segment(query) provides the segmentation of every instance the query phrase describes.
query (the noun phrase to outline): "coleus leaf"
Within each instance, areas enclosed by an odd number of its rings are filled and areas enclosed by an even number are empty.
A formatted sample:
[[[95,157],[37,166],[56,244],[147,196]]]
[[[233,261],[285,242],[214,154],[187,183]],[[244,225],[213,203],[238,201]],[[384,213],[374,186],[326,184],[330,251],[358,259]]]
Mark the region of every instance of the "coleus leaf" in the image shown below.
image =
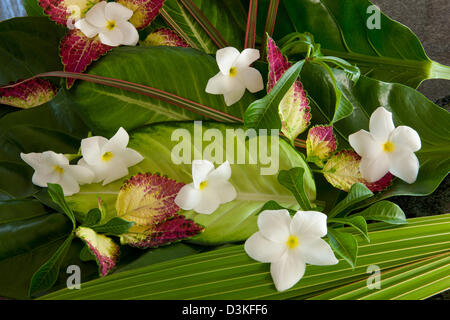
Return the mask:
[[[358,182],[365,184],[372,192],[378,192],[384,190],[390,185],[393,178],[392,174],[388,173],[382,178],[376,182],[370,183],[363,179],[360,170],[361,157],[357,153],[352,150],[342,150],[334,155],[328,160],[323,169],[322,172],[327,181],[335,187],[344,191],[348,192],[352,186],[354,184]]]
[[[307,156],[307,161],[315,163],[318,167],[323,167],[324,161],[328,159],[336,150],[337,146],[337,141],[335,136],[333,132],[333,126],[314,126],[309,130],[306,142]]]
[[[203,228],[192,221],[187,219],[183,216],[177,214],[179,207],[175,204],[174,199],[184,184],[157,174],[148,174],[137,174],[125,182],[120,190],[116,204],[116,209],[118,216],[124,219],[135,223],[126,234],[121,235],[121,243],[142,248],[155,247],[191,237],[201,232]]]
[[[74,29],[67,34],[61,42],[60,49],[60,53],[64,67],[64,71],[81,73],[86,70],[87,66],[111,50],[113,47],[103,44],[100,40],[98,36],[91,38],[86,37],[80,30]],[[69,88],[73,85],[74,79],[67,79],[67,87]]]
[[[37,78],[18,82],[17,83],[2,87],[0,87],[0,104],[4,104],[25,109],[41,105],[51,100],[56,94],[56,88],[47,80]]]
[[[282,126],[281,130],[283,133],[292,143],[298,135],[306,130],[310,123],[311,118],[309,102],[302,85],[300,81],[296,80],[292,86],[287,92],[281,101],[278,108]],[[269,72],[267,90],[269,93],[282,76],[291,66],[287,59],[284,57],[272,38],[268,37],[267,42],[267,59],[269,63]]]
[[[148,26],[154,19],[158,14],[163,5],[164,0],[119,0],[115,1],[130,9],[134,12],[133,16],[128,20],[138,29],[142,29]]]
[[[97,3],[101,0],[39,0],[39,5],[42,7],[44,11],[51,19],[59,24],[66,25],[69,19],[74,19],[78,18],[83,17],[88,10]]]
[[[156,30],[149,34],[145,40],[140,45],[149,46],[162,46],[185,47],[190,47],[177,33],[170,29],[166,28],[163,28]]]
[[[93,255],[95,255],[97,263],[99,267],[99,274],[102,276],[106,276],[115,266],[118,260],[120,252],[119,247],[113,240],[104,235],[96,233],[95,231],[90,228],[79,226],[76,231],[76,236],[83,240]]]

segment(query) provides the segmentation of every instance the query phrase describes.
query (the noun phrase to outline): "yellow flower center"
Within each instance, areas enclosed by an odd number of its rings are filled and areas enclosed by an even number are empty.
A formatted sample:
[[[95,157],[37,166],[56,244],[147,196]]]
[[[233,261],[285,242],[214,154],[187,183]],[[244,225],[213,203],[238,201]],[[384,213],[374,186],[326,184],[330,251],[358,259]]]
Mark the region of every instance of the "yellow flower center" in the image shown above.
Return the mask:
[[[113,20],[111,20],[107,22],[106,29],[111,30],[113,30],[116,26],[116,22]]]
[[[64,169],[57,165],[55,165],[54,168],[54,170],[60,174],[63,174],[64,173]]]
[[[231,67],[229,71],[229,75],[232,77],[235,77],[237,74],[237,68],[235,67]]]
[[[202,182],[201,182],[199,187],[200,189],[201,190],[202,190],[207,187],[208,183],[208,181],[204,181]]]
[[[291,249],[293,249],[298,246],[299,242],[298,237],[293,235],[290,235],[286,243],[287,246]]]
[[[115,155],[111,152],[105,152],[102,156],[102,158],[101,156],[102,161],[107,162],[111,160],[114,156]]]
[[[390,153],[394,151],[394,144],[388,141],[383,144],[383,150],[388,153]]]

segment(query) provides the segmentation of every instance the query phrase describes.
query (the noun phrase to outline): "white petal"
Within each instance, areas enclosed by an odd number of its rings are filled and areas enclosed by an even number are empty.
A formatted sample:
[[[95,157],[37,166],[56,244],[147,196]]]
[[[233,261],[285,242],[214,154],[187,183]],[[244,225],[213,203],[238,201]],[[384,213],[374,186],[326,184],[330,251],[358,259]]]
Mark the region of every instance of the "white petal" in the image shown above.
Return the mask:
[[[227,161],[223,163],[208,175],[208,180],[229,180],[231,176],[231,169],[229,161],[227,159]]]
[[[47,151],[42,153],[42,157],[41,159],[43,163],[51,164],[52,166],[56,165],[63,166],[69,165],[69,161],[66,157],[66,156],[62,154],[58,154],[52,151]]]
[[[391,161],[390,172],[395,176],[405,181],[410,184],[414,183],[416,181],[419,169],[419,162],[415,154],[408,150],[404,149],[404,151],[396,151],[391,157]]]
[[[389,172],[390,164],[389,158],[386,154],[382,153],[376,158],[362,158],[360,165],[360,171],[363,178],[370,183],[375,182],[382,178],[382,177]]]
[[[309,264],[322,266],[327,265],[333,265],[338,263],[339,261],[335,256],[331,248],[325,240],[318,238],[307,238],[301,240],[299,246],[295,250],[299,252],[305,262]]]
[[[370,132],[376,138],[381,141],[387,141],[391,133],[395,128],[392,118],[392,113],[388,111],[382,107],[378,107],[372,114],[370,118],[370,125],[369,123]]]
[[[221,203],[220,196],[219,198],[219,193],[215,189],[206,187],[204,190],[200,190],[201,198],[199,202],[193,209],[195,212],[203,214],[210,214],[217,210],[217,209]]]
[[[117,164],[109,166],[108,171],[106,177],[103,182],[102,186],[109,184],[109,183],[117,180],[128,175],[128,170],[126,166],[122,163],[121,164]]]
[[[118,3],[114,2],[108,2],[105,8],[105,17],[109,20],[128,20],[132,17],[133,13],[133,11],[122,5]]]
[[[237,75],[239,78],[250,92],[254,93],[264,89],[264,86],[263,79],[260,73],[257,69],[248,67],[247,68],[239,69]]]
[[[125,150],[129,142],[129,136],[125,129],[121,127],[111,139],[101,148],[101,152],[100,153],[102,154],[106,152],[120,153],[121,151]]]
[[[253,259],[263,263],[276,262],[284,254],[288,247],[284,244],[274,242],[264,238],[260,232],[255,232],[251,237],[246,240],[244,248],[247,254]]]
[[[68,172],[66,173],[70,175],[80,184],[87,184],[92,183],[95,177],[95,175],[93,171],[88,168],[84,166],[78,165],[69,165],[71,166],[67,166],[64,170]]]
[[[86,163],[90,165],[94,165],[98,164],[101,160],[101,151],[103,147],[108,141],[105,137],[95,136],[91,137],[81,140],[81,151],[83,158],[86,162]]]
[[[232,201],[236,198],[237,194],[236,190],[232,184],[227,181],[217,181],[212,181],[208,180],[208,187],[206,188],[214,188],[219,196],[220,200],[220,203],[223,204]]]
[[[96,26],[94,27],[104,28],[107,23],[107,21],[105,15],[105,9],[107,4],[106,1],[101,1],[103,2],[98,3],[88,10],[86,14],[85,18],[91,25]]]
[[[421,140],[419,134],[413,129],[407,126],[398,126],[391,134],[389,140],[396,146],[398,145],[402,147],[408,147],[413,153],[421,149]]]
[[[200,183],[206,180],[209,174],[214,168],[214,166],[210,161],[206,160],[194,160],[192,163],[192,176],[194,185],[197,190],[200,186]]]
[[[63,190],[65,196],[70,196],[74,194],[79,192],[80,188],[79,185],[75,179],[69,174],[66,173],[62,175],[62,177],[59,182]]]
[[[375,139],[370,133],[364,130],[361,130],[349,136],[349,142],[353,149],[362,157],[366,157],[373,158],[379,155],[382,150],[382,144]]]
[[[139,40],[139,35],[137,30],[134,25],[129,22],[119,22],[117,26],[119,28],[123,35],[123,39],[121,44],[131,46],[136,46]]]
[[[121,160],[122,160],[127,167],[130,167],[135,165],[142,161],[144,158],[141,154],[134,150],[130,148],[126,148],[125,151],[121,152],[120,155]]]
[[[290,224],[290,233],[296,235],[300,237],[317,237],[319,238],[325,236],[327,233],[327,216],[321,212],[313,211],[298,211],[294,216]]]
[[[115,47],[120,45],[122,43],[123,39],[123,35],[121,31],[117,26],[115,29],[109,30],[103,29],[99,35],[100,40],[103,44]]]
[[[97,169],[103,166],[100,165],[94,166],[87,164],[83,157],[78,161],[77,165],[84,167],[90,170],[94,173],[94,177],[91,183],[97,183],[101,182],[104,178],[105,177],[98,173],[99,170]]]
[[[245,85],[244,87],[243,85],[238,87],[234,90],[224,94],[224,96],[225,102],[227,106],[230,106],[237,102],[241,99],[245,92]]]
[[[230,91],[234,88],[235,88],[235,84],[233,83],[237,80],[232,78],[227,75],[223,75],[220,71],[214,77],[210,78],[208,82],[206,87],[205,92],[212,94],[223,94]]]
[[[284,291],[290,288],[296,284],[303,276],[305,271],[306,263],[297,257],[299,256],[292,254],[288,249],[284,254],[278,261],[271,264],[271,273],[275,286],[278,291]]]
[[[240,54],[235,63],[236,67],[241,68],[249,67],[252,63],[260,58],[260,54],[259,50],[250,48],[245,48]]]
[[[191,210],[200,202],[201,198],[201,191],[197,189],[195,189],[192,183],[182,187],[178,193],[174,201],[177,206],[184,210]]]
[[[55,171],[55,170],[48,171],[50,172],[35,171],[32,177],[32,183],[38,186],[43,187],[47,187],[48,182],[49,183],[58,183],[60,179],[60,174]]]
[[[257,221],[259,229],[263,236],[268,239],[280,243],[285,244],[290,234],[289,225],[290,227],[291,219],[288,210],[282,209],[284,210],[266,210],[260,213]]]
[[[32,153],[24,154],[26,153],[21,153],[20,155],[23,161],[25,162],[34,169],[36,170],[41,166],[42,158],[42,153]]]
[[[221,49],[217,50],[216,55],[216,60],[220,70],[221,71],[223,75],[229,75],[230,68],[232,67],[239,56],[240,55],[239,51],[235,48],[231,47],[226,47]]]
[[[97,35],[99,31],[100,30],[96,27],[92,25],[85,19],[81,19],[75,22],[75,27],[82,31],[83,33],[86,37],[91,38]]]

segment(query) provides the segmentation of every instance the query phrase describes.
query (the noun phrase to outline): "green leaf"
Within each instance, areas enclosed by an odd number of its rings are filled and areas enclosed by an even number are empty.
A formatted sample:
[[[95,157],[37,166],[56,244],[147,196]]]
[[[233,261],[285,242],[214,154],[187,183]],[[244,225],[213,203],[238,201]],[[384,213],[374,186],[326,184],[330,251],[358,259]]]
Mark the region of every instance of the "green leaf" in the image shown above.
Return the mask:
[[[80,252],[80,260],[85,262],[90,261],[97,261],[95,255],[92,253],[87,244],[86,245],[85,244]]]
[[[280,205],[292,209],[298,209],[298,205],[294,197],[288,194],[286,189],[277,182],[278,170],[288,170],[295,167],[303,167],[305,171],[303,183],[305,191],[311,201],[315,200],[315,185],[311,173],[302,157],[285,141],[280,139],[278,144],[278,136],[271,137],[263,136],[245,139],[245,132],[241,126],[206,122],[202,123],[202,127],[193,123],[173,122],[144,127],[131,133],[129,147],[137,151],[144,156],[144,160],[136,166],[130,168],[128,176],[107,185],[95,184],[81,186],[80,193],[66,199],[73,210],[82,215],[97,204],[97,197],[101,197],[109,209],[107,219],[117,216],[115,209],[117,196],[124,180],[138,173],[164,173],[169,178],[186,184],[192,182],[191,165],[182,162],[178,155],[188,157],[186,162],[202,157],[199,150],[203,150],[203,158],[214,162],[216,166],[227,159],[231,162],[232,175],[230,181],[236,189],[238,194],[236,200],[222,205],[211,215],[198,214],[192,211],[180,211],[179,213],[207,228],[203,233],[188,240],[200,244],[213,245],[244,240],[257,231],[257,214],[265,203],[270,200],[277,201]],[[267,160],[250,151],[256,143],[260,144],[260,152],[264,151],[267,145]],[[270,169],[270,154],[273,153],[278,162],[278,169],[274,167]],[[213,136],[220,140],[206,141]],[[271,152],[272,142],[274,147]],[[275,155],[278,148],[278,156]]]
[[[102,218],[102,215],[100,209],[96,208],[89,210],[84,221],[83,220],[82,226],[86,227],[90,227],[98,224]]]
[[[259,129],[281,129],[281,123],[278,111],[278,107],[283,98],[297,79],[303,66],[306,61],[299,61],[289,68],[283,75],[268,94],[263,98],[252,103],[247,109],[244,116],[245,127]]]
[[[3,224],[28,219],[39,217],[48,214],[48,210],[38,201],[34,200],[4,200],[0,202],[0,225]]]
[[[368,8],[373,4],[367,0],[356,0],[352,1],[336,0],[283,0],[285,11],[289,17],[288,21],[294,25],[290,26],[285,22],[281,31],[283,36],[293,31],[304,32],[309,32],[313,34],[317,43],[321,44],[323,54],[341,58],[359,66],[363,74],[382,81],[402,83],[415,88],[425,79],[438,78],[450,79],[450,73],[448,68],[431,61],[427,56],[418,38],[406,27],[381,13],[380,28],[371,29],[366,26],[374,16],[374,12],[367,13]]]
[[[296,168],[293,168],[288,171],[284,170],[281,170],[278,176],[278,182],[289,190],[295,197],[300,206],[301,209],[306,211],[312,209],[311,204],[307,195],[305,191],[304,184],[304,179],[305,169],[300,167]]]
[[[263,206],[258,213],[258,215],[262,212],[266,210],[281,210],[283,209],[288,210],[291,215],[294,214],[295,214],[296,211],[291,209],[288,209],[282,206],[275,201],[271,200],[267,202],[263,205]]]
[[[352,234],[340,231],[334,229],[328,228],[328,233],[329,243],[333,250],[347,262],[354,270],[356,263],[358,252],[358,242]]]
[[[372,242],[367,245],[361,237],[359,251],[358,264],[353,271],[342,259],[336,266],[314,266],[308,265],[304,277],[292,288],[284,292],[277,292],[271,279],[269,264],[263,264],[249,258],[241,245],[210,251],[112,275],[105,278],[83,283],[83,290],[77,292],[65,289],[43,297],[43,299],[226,299],[282,299],[310,297],[331,289],[350,284],[357,280],[367,280],[367,266],[378,265],[382,271],[400,266],[448,251],[448,243],[450,220],[450,214],[409,220],[409,225],[386,229],[386,225],[382,223],[372,225],[370,229],[377,232],[369,232]]]
[[[74,214],[69,206],[66,201],[61,186],[57,184],[48,183],[48,192],[53,201],[60,206],[63,211],[69,218],[72,221],[73,225],[73,229],[75,229],[76,225],[76,220]]]
[[[204,91],[208,80],[220,71],[214,58],[191,48],[161,47],[122,47],[114,49],[88,70],[90,74],[122,79],[162,90],[232,115],[242,120],[246,107],[255,99],[252,94],[246,93],[240,101],[229,108],[225,104],[223,96],[208,94]],[[131,92],[87,82],[82,82],[72,90],[64,104],[72,104],[82,115],[94,133],[109,136],[113,135],[121,125],[128,131],[146,124],[167,121],[200,120],[205,119],[198,114],[159,100]],[[122,64],[126,60],[128,64]]]
[[[364,184],[358,183],[353,184],[345,198],[340,202],[332,209],[328,215],[330,217],[334,217],[340,215],[340,213],[347,214],[346,210],[350,208],[356,204],[373,196],[374,195]]]
[[[72,242],[74,236],[72,233],[58,249],[50,259],[43,265],[39,269],[33,276],[30,286],[29,292],[30,296],[40,292],[45,291],[49,289],[53,286],[56,281],[59,274],[59,270],[62,262]]]
[[[357,216],[361,216],[368,220],[382,221],[391,224],[403,224],[407,223],[405,214],[399,206],[391,202],[387,201],[381,201],[372,205],[368,208],[361,212],[356,214]]]
[[[134,222],[132,222],[125,220],[121,218],[113,218],[106,223],[102,225],[94,226],[91,228],[95,231],[99,233],[104,233],[106,234],[119,236],[120,235],[127,232],[129,228],[133,226]]]
[[[327,219],[328,223],[336,223],[341,224],[348,225],[352,227],[359,232],[366,238],[369,243],[371,241],[370,240],[368,236],[367,225],[366,221],[363,217],[359,216],[352,216],[354,217],[342,218],[335,218]]]

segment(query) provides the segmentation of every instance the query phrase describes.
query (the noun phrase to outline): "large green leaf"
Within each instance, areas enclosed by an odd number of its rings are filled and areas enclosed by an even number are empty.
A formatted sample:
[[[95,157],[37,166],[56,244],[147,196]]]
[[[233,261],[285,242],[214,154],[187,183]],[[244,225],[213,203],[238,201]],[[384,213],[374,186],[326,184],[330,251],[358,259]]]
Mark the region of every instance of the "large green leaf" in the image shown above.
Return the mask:
[[[215,58],[190,48],[161,47],[122,47],[115,49],[90,68],[90,73],[124,80],[146,85],[163,90],[230,114],[243,119],[243,114],[246,108],[255,98],[249,92],[237,103],[230,107],[226,106],[222,95],[205,94],[206,83],[219,71]],[[121,125],[128,130],[150,123],[169,121],[202,119],[201,116],[164,102],[134,93],[86,82],[78,84],[71,92],[68,103],[74,102],[77,107],[95,133],[103,135],[112,135]],[[127,61],[126,65],[122,61]]]
[[[294,287],[284,292],[277,292],[270,275],[269,265],[257,262],[249,258],[241,245],[190,256],[121,273],[83,284],[83,290],[76,292],[66,289],[44,297],[44,299],[262,299],[272,299],[303,298],[362,279],[367,279],[367,266],[377,264],[382,270],[405,264],[448,251],[450,236],[449,229],[450,215],[411,219],[408,225],[395,228],[384,229],[387,225],[381,224],[372,225],[370,235],[372,241],[369,245],[360,237],[358,264],[354,270],[342,260],[335,266],[307,266],[305,275]]]
[[[362,76],[356,84],[352,83],[342,71],[334,70],[336,78],[340,85],[345,91],[354,108],[352,115],[336,123],[333,129],[339,141],[339,149],[348,149],[348,136],[362,129],[368,129],[370,115],[381,105],[393,113],[393,120],[396,126],[404,125],[412,127],[419,133],[422,143],[422,148],[416,153],[420,162],[420,168],[417,180],[414,184],[409,184],[398,179],[394,180],[393,184],[387,190],[366,201],[371,202],[397,195],[426,195],[432,193],[449,172],[450,168],[450,160],[447,156],[450,152],[450,113],[434,104],[420,93],[413,89],[404,85],[387,83],[375,80]],[[307,62],[301,72],[302,83],[316,106],[311,108],[313,124],[329,123],[333,115],[333,111],[329,109],[329,105],[334,105],[328,86],[324,83],[324,72],[321,68]]]
[[[369,7],[373,4],[367,0],[282,0],[283,8],[279,11],[288,15],[288,19],[278,20],[278,31],[276,35],[283,36],[291,32],[309,32],[313,34],[317,43],[321,44],[322,52],[326,55],[339,57],[356,64],[360,67],[363,74],[384,81],[403,83],[412,87],[417,87],[423,80],[433,78],[450,78],[449,68],[432,61],[428,58],[418,38],[405,26],[381,14],[380,28],[368,29],[367,22],[374,13],[367,13]]]
[[[221,206],[217,211],[210,215],[197,214],[193,212],[180,212],[198,223],[206,227],[204,233],[191,239],[192,242],[211,245],[227,242],[244,240],[257,230],[256,222],[258,213],[263,205],[270,200],[275,200],[286,208],[299,208],[295,198],[282,186],[277,181],[278,170],[289,170],[294,167],[301,167],[305,169],[304,180],[304,189],[312,202],[315,198],[315,186],[311,173],[302,157],[286,142],[280,139],[279,148],[279,167],[277,171],[269,175],[261,175],[262,169],[270,167],[256,154],[249,152],[249,147],[258,139],[262,139],[260,150],[267,146],[270,154],[271,139],[266,136],[251,138],[245,142],[245,150],[243,140],[235,146],[230,138],[226,138],[226,130],[242,128],[235,125],[227,125],[205,122],[203,126],[203,134],[212,134],[216,135],[215,141],[217,148],[216,152],[221,153],[232,163],[236,163],[237,159],[247,159],[245,164],[235,165],[231,163],[232,174],[230,181],[235,187],[238,193],[237,199]],[[186,142],[190,150],[210,149],[214,145],[205,139],[202,146],[194,143],[194,130],[198,131],[200,127],[195,128],[193,123],[175,123],[169,123],[144,127],[131,134],[129,146],[142,154],[146,159],[130,169],[130,176],[140,172],[161,173],[180,182],[188,183],[192,182],[190,164],[175,164],[171,157],[172,149],[180,143],[177,136],[172,142],[171,137],[175,129],[183,129],[192,136]],[[89,210],[97,205],[97,198],[101,197],[107,208],[109,218],[115,216],[115,203],[122,179],[103,187],[99,184],[83,185],[79,194],[66,198],[70,206],[81,215],[85,215]],[[223,143],[217,142],[218,135],[223,135]],[[194,158],[198,159],[200,156],[196,150]],[[255,164],[248,164],[251,158],[255,160]],[[225,147],[232,142],[233,148]],[[220,163],[226,159],[219,159]]]
[[[64,33],[64,28],[56,25],[55,23],[44,17],[27,17],[23,18],[14,18],[0,23],[0,65],[2,66],[0,72],[0,85],[4,85],[10,82],[28,78],[42,72],[58,70],[62,69],[59,53],[59,42]]]

